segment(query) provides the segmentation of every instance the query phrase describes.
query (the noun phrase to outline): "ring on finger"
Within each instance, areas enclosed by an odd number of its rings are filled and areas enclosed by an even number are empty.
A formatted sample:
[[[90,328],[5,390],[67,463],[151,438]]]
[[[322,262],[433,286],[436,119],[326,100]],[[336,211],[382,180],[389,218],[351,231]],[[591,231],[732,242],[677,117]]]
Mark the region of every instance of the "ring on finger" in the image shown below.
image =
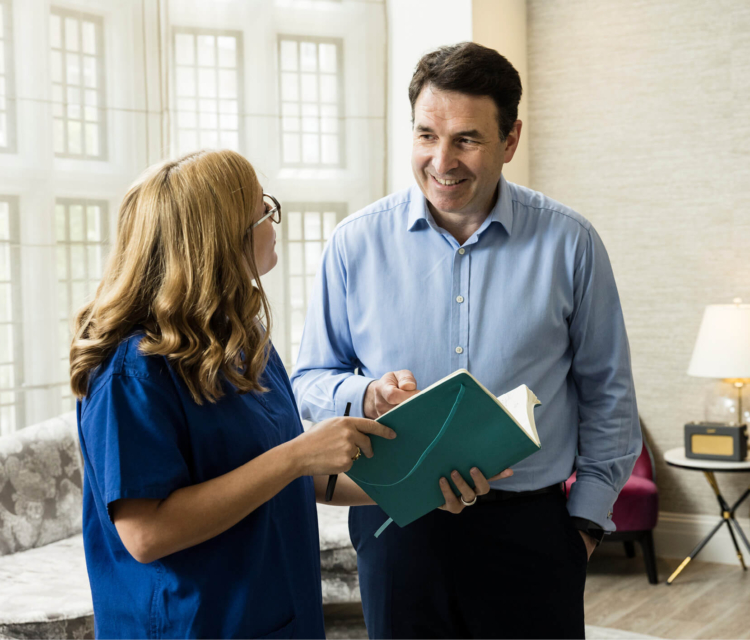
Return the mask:
[[[468,502],[464,500],[463,496],[460,496],[460,499],[464,506],[468,507],[474,505],[477,501],[478,496],[475,494],[474,498],[472,501]]]
[[[355,455],[355,456],[352,457],[352,461],[357,461],[361,456],[361,450],[359,446],[357,446],[357,451]]]

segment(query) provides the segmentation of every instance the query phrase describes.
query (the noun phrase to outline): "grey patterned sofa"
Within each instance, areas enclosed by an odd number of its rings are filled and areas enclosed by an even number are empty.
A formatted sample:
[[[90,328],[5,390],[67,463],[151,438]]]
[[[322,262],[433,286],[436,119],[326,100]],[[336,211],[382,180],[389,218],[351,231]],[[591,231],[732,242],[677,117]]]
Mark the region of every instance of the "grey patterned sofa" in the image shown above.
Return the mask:
[[[93,637],[92,604],[85,564],[81,532],[82,480],[82,462],[78,446],[75,413],[69,413],[0,438],[0,636],[15,638]]]
[[[356,553],[351,545],[348,529],[348,508],[328,506],[317,504],[319,526],[321,557],[322,585],[323,600],[324,604],[335,604],[352,603],[361,601],[356,559]]]
[[[93,638],[93,609],[83,549],[81,525],[83,465],[78,445],[75,413],[71,412],[0,438],[0,638]],[[350,544],[347,527],[347,509],[319,505],[319,519],[324,603],[358,602],[360,598],[356,567],[356,555]]]

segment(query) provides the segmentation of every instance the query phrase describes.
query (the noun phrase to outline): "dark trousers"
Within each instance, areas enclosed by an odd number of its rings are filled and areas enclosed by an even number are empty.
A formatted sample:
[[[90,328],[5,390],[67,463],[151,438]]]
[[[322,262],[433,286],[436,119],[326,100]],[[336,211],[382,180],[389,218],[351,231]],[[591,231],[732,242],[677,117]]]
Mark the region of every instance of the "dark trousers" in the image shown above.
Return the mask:
[[[373,535],[388,517],[378,506],[350,508],[349,524],[352,541],[357,552],[359,576],[365,620],[370,638],[584,638],[583,600],[587,561],[586,548],[580,534],[572,525],[563,494],[549,493],[503,501],[472,505],[457,516],[437,509],[402,529],[392,523],[377,540]]]

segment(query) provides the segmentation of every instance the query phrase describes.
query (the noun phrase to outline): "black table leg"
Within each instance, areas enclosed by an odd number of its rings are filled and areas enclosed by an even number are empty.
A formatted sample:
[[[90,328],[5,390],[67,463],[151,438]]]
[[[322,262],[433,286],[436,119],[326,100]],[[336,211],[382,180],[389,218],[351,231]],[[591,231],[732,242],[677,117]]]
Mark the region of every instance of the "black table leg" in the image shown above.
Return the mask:
[[[666,581],[666,585],[671,585],[675,578],[678,576],[691,560],[695,558],[702,549],[719,529],[725,522],[722,518],[712,530],[691,552]]]
[[[740,548],[737,542],[733,529],[731,525],[731,519],[727,517],[726,520],[731,537],[736,550],[737,555],[743,570],[747,570],[743,556]]]
[[[743,541],[749,552],[750,550],[750,542],[734,516],[736,510],[747,497],[750,496],[750,488],[748,488],[737,501],[733,505],[730,510],[730,516],[733,524]]]
[[[749,488],[731,509],[720,492],[714,473],[709,471],[704,471],[704,475],[714,491],[722,511],[722,519],[678,567],[668,579],[666,584],[671,585],[674,580],[682,571],[692,559],[694,559],[703,548],[725,522],[733,542],[743,570],[747,569],[743,556],[736,539],[733,529],[732,524],[736,526],[746,546],[750,549],[747,538],[734,517],[734,510],[750,493]]]

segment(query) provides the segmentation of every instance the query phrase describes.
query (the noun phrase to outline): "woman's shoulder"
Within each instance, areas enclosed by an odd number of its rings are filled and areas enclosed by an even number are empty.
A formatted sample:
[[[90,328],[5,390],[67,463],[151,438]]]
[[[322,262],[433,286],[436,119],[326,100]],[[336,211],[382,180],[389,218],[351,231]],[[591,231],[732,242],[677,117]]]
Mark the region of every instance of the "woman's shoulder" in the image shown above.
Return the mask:
[[[93,395],[97,390],[117,377],[126,377],[148,379],[158,384],[165,379],[169,379],[168,365],[165,357],[145,354],[140,349],[140,345],[145,336],[145,332],[141,329],[136,329],[121,341],[114,350],[91,375],[89,382],[89,396]]]

